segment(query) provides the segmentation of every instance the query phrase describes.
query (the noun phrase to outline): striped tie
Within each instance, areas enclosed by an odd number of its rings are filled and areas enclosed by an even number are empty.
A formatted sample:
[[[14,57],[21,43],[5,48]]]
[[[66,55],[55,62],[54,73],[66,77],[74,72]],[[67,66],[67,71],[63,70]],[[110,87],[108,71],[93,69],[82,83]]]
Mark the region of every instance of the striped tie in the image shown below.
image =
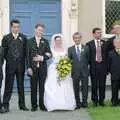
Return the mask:
[[[99,41],[97,41],[96,56],[97,59],[95,60],[99,63],[102,62],[102,55],[101,46]]]

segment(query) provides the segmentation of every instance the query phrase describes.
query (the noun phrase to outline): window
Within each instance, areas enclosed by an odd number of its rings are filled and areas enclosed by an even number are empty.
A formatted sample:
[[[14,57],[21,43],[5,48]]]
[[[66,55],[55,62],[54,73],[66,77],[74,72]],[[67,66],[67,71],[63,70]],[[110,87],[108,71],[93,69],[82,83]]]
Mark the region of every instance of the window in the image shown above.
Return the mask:
[[[106,27],[105,25],[106,31],[107,32],[105,33],[110,34],[111,29],[112,25],[117,24],[115,23],[120,24],[120,0],[106,0],[105,5],[105,21]]]

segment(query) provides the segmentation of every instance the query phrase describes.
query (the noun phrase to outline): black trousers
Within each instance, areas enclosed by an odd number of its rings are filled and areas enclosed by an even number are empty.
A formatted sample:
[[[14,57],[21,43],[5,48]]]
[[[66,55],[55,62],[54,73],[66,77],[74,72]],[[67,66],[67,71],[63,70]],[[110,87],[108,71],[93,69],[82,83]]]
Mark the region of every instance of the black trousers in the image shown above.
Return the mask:
[[[2,105],[1,100],[1,90],[3,77],[2,66],[0,66],[0,109]]]
[[[82,103],[87,103],[88,95],[88,77],[80,77],[76,79],[74,77],[73,80],[73,84],[75,96],[76,101],[76,105],[79,106],[81,105],[80,94],[80,82],[81,80],[81,85],[82,99]]]
[[[38,106],[37,103],[37,90],[39,84],[39,105],[40,109],[45,109],[44,102],[44,86],[47,74],[46,70],[45,70],[41,68],[35,68],[37,69],[33,70],[33,76],[31,78],[31,104],[33,108],[36,108]]]
[[[23,61],[7,61],[6,64],[6,72],[5,85],[5,89],[3,99],[3,105],[7,107],[9,107],[9,102],[11,98],[12,94],[13,86],[14,82],[14,78],[16,74],[17,83],[17,87],[18,91],[19,100],[18,104],[19,102],[19,107],[25,106],[24,90],[24,73],[25,69],[24,66],[25,66]]]
[[[111,102],[114,104],[118,104],[119,100],[118,97],[119,93],[120,79],[116,79],[118,80],[111,80],[111,85],[112,93],[112,97]]]
[[[92,94],[91,98],[93,102],[103,102],[105,98],[105,94],[106,82],[106,75],[107,74],[103,73],[103,67],[102,63],[96,63],[96,70],[93,72],[95,72],[95,76],[92,76],[91,74],[91,82],[92,88],[91,92],[92,90]]]

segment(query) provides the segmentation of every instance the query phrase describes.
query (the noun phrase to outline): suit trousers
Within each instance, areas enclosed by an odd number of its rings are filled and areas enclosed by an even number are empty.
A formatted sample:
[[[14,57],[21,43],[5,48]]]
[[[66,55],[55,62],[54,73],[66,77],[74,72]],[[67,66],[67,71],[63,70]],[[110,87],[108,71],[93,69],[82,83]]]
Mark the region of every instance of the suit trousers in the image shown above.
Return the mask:
[[[1,93],[2,81],[3,78],[2,67],[0,67],[0,109],[2,105],[1,100]]]
[[[12,94],[13,87],[15,75],[16,75],[17,85],[18,92],[19,102],[18,101],[19,107],[25,106],[24,90],[24,70],[25,72],[24,63],[23,61],[14,61],[10,60],[12,61],[7,61],[6,64],[6,72],[5,85],[5,89],[3,99],[3,105],[7,107],[9,107],[9,102],[11,98]]]
[[[46,72],[41,68],[37,68],[33,70],[33,76],[31,78],[31,104],[33,108],[37,108],[38,104],[37,106],[37,90],[39,84],[39,105],[40,109],[45,109],[44,102],[44,88],[46,77],[47,72]]]
[[[78,77],[80,78],[75,79],[77,78],[73,78],[73,84],[75,96],[76,101],[76,105],[79,106],[81,105],[80,94],[80,83],[81,81],[81,85],[82,99],[82,103],[87,103],[88,95],[88,77]]]
[[[91,74],[91,78],[92,90],[92,94],[91,98],[93,102],[103,102],[105,98],[105,94],[106,80],[106,74],[103,73],[103,67],[102,63],[96,63],[96,65],[95,76],[92,76]]]
[[[111,100],[113,104],[118,104],[119,100],[118,97],[119,93],[120,79],[116,79],[118,80],[111,80],[112,93],[112,97]]]

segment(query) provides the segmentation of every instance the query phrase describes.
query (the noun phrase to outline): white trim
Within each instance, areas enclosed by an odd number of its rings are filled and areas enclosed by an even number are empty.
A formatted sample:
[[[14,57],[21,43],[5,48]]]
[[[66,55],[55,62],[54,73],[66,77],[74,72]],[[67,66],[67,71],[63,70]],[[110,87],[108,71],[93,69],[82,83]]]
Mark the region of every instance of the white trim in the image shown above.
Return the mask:
[[[105,6],[106,0],[102,0],[102,5],[103,3],[102,8],[102,17],[103,21],[101,22],[103,22],[102,26],[103,32],[103,36],[106,35],[106,27],[105,14]]]

